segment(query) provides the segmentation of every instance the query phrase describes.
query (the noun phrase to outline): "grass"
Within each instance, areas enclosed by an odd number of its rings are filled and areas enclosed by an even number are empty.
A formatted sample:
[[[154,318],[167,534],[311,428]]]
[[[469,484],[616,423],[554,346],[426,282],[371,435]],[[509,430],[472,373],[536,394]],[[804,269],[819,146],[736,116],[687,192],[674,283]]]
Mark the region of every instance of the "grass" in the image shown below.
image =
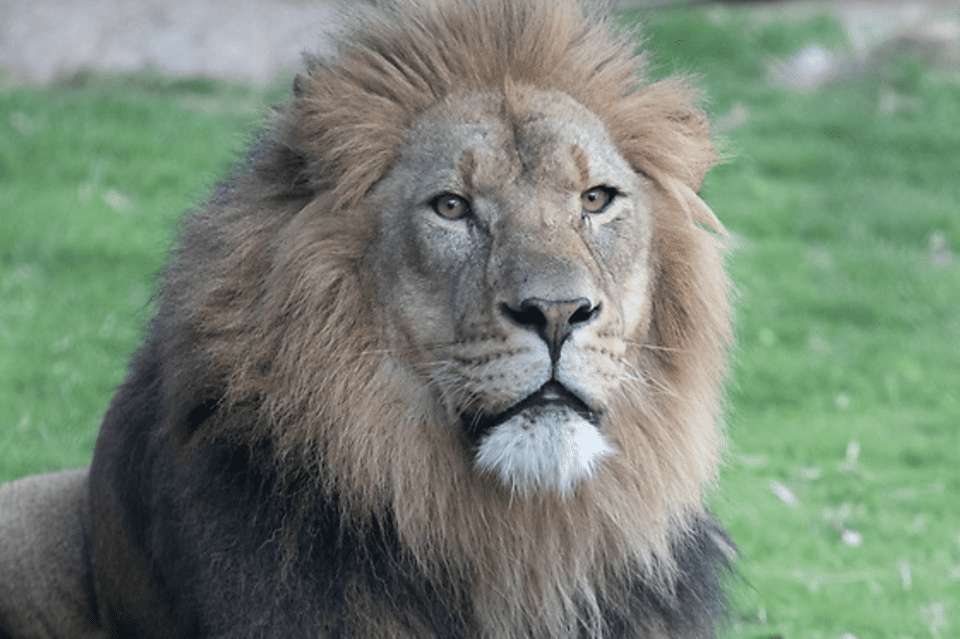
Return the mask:
[[[731,583],[733,612],[726,636],[753,638],[948,638],[960,633],[960,285],[960,86],[917,58],[896,55],[815,93],[796,93],[770,85],[765,72],[771,58],[791,55],[812,41],[842,53],[847,43],[841,26],[826,14],[795,12],[785,18],[739,6],[706,6],[624,13],[623,21],[644,23],[662,75],[677,70],[698,73],[731,159],[711,172],[702,194],[737,238],[728,265],[737,287],[737,344],[729,387],[727,461],[712,507],[729,527],[743,554]],[[88,463],[99,421],[152,312],[150,297],[181,211],[202,200],[245,146],[268,104],[283,99],[278,92],[208,82],[175,82],[141,76],[129,79],[89,78],[50,88],[4,86],[0,97],[0,479]]]
[[[241,151],[266,108],[269,97],[264,91],[205,82],[168,82],[156,78],[110,79],[79,78],[71,84],[51,88],[7,87],[0,90],[0,415],[0,480],[88,462],[101,417],[150,316],[156,271],[162,266],[181,212],[204,197]]]

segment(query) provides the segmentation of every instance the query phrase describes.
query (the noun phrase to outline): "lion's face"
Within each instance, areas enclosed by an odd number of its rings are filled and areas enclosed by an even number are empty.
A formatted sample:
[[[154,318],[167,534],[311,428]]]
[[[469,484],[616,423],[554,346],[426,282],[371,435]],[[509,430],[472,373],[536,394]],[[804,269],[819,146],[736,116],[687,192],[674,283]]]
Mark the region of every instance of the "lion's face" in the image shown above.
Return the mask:
[[[379,234],[370,254],[392,353],[434,389],[452,427],[463,429],[465,447],[479,469],[493,473],[512,490],[524,495],[545,489],[567,494],[609,456],[617,453],[604,430],[604,417],[622,381],[638,374],[629,358],[649,322],[651,218],[654,194],[650,181],[631,170],[598,117],[565,94],[516,87],[447,99],[420,117],[406,136],[398,161],[372,193],[373,205],[381,212]]]

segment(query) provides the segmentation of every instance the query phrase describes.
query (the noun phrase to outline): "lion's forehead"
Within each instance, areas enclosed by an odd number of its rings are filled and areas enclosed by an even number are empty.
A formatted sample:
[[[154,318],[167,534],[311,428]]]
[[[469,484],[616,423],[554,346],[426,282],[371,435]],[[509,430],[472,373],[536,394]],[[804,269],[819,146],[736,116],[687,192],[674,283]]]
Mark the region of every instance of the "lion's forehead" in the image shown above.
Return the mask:
[[[465,188],[478,192],[496,192],[521,181],[521,176],[557,191],[577,191],[594,185],[589,181],[614,176],[624,182],[633,178],[632,170],[613,142],[603,122],[599,117],[564,93],[527,89],[518,96],[508,97],[501,93],[489,92],[448,98],[421,115],[411,128],[401,149],[402,165],[416,168],[418,172],[411,184],[434,190]]]

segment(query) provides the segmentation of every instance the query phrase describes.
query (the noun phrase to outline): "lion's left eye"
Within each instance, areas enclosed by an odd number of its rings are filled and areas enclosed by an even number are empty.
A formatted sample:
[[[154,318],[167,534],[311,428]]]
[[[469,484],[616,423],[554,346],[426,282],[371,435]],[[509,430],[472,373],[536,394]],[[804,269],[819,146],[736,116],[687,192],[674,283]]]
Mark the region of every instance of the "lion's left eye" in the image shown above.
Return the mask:
[[[464,218],[470,214],[470,203],[463,197],[453,193],[446,192],[437,196],[430,201],[430,205],[437,214],[447,219],[456,220]]]
[[[613,201],[618,196],[618,191],[612,187],[602,186],[598,186],[587,190],[581,194],[581,202],[584,211],[588,213],[599,213],[605,210]]]

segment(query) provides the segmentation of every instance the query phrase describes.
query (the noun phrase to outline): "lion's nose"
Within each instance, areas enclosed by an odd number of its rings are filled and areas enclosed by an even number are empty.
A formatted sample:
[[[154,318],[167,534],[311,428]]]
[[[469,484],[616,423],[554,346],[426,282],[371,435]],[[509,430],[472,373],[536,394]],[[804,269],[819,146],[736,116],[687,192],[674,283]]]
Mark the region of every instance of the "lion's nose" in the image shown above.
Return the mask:
[[[557,362],[562,344],[573,331],[590,323],[600,314],[600,304],[595,305],[589,300],[585,298],[557,301],[538,298],[529,298],[522,301],[517,309],[507,304],[502,304],[501,309],[502,313],[516,324],[526,329],[536,331],[548,345],[552,361]]]

